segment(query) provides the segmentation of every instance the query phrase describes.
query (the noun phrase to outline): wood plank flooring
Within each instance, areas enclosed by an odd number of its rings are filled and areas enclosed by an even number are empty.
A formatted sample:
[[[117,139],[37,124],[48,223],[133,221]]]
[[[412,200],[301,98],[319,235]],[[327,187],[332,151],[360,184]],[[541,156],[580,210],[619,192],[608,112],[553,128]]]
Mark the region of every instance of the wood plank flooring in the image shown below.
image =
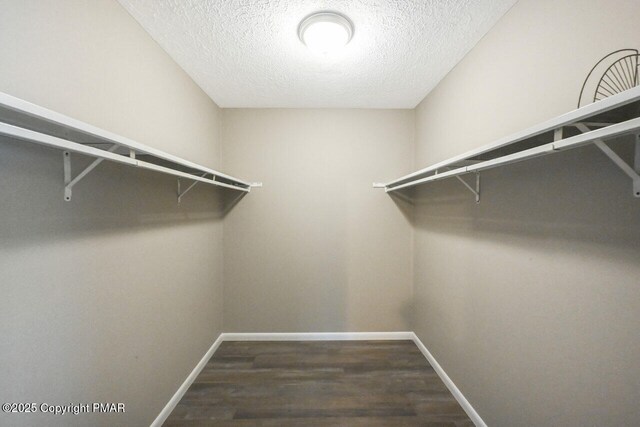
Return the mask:
[[[474,425],[412,341],[315,341],[311,342],[223,342],[164,424],[168,427],[217,426],[415,426],[468,427]]]

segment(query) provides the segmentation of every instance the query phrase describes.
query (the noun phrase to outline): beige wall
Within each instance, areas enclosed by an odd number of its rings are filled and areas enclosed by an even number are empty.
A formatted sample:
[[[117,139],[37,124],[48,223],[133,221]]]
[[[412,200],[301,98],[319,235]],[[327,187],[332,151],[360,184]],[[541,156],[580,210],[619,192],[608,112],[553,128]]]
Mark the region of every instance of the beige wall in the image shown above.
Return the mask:
[[[411,260],[412,234],[411,226],[401,208],[393,203],[383,191],[372,188],[372,181],[387,180],[412,168],[414,113],[408,110],[223,110],[223,154],[225,166],[241,175],[249,175],[264,182],[264,188],[255,190],[225,220],[225,286],[224,331],[260,332],[373,331],[408,330],[411,310],[412,274]]]
[[[149,425],[220,333],[222,324],[222,248],[221,201],[227,193],[204,186],[195,187],[178,208],[175,197],[176,181],[171,177],[105,163],[74,188],[73,201],[63,202],[61,152],[5,139],[0,143],[0,291],[0,401],[66,404],[73,402],[125,402],[126,414],[106,416],[35,416],[0,414],[0,425],[105,425]],[[114,0],[11,1],[0,0],[0,91],[29,100],[139,141],[214,167],[220,163],[219,110]],[[82,161],[76,155],[75,172]]]
[[[415,231],[415,331],[483,418],[490,426],[631,426],[640,423],[640,286],[640,201],[632,197],[631,181],[595,148],[586,148],[482,173],[482,203],[476,206],[470,194],[454,179],[422,187],[417,195]],[[635,0],[589,0],[583,1],[521,0],[420,105],[416,112],[417,161],[424,166],[481,145],[497,138],[575,108],[582,81],[593,64],[608,52],[621,48],[640,47],[640,8]]]

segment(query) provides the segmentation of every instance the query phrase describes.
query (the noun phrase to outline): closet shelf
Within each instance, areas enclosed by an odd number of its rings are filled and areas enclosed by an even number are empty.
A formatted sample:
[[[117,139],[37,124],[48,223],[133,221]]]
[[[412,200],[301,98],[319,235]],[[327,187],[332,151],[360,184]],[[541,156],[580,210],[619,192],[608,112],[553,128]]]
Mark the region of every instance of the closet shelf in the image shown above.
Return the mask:
[[[626,91],[552,119],[479,148],[432,165],[386,183],[373,183],[374,188],[384,188],[387,193],[447,178],[458,178],[475,196],[477,203],[480,199],[480,179],[479,172],[496,167],[591,144],[597,147],[615,163],[633,181],[633,195],[640,198],[640,119],[640,86]],[[635,134],[635,148],[634,165],[629,165],[603,141],[618,137]],[[461,177],[467,174],[475,174],[475,184],[470,184]]]
[[[260,187],[262,183],[250,183],[137,142],[7,94],[0,92],[0,135],[63,150],[63,162],[65,191],[64,200],[71,200],[72,188],[98,165],[105,160],[171,175],[178,177],[178,202],[196,184],[201,182],[242,192],[250,192],[252,187]],[[71,153],[76,153],[95,158],[93,162],[75,177],[71,178]],[[194,182],[182,192],[180,188],[180,177]]]

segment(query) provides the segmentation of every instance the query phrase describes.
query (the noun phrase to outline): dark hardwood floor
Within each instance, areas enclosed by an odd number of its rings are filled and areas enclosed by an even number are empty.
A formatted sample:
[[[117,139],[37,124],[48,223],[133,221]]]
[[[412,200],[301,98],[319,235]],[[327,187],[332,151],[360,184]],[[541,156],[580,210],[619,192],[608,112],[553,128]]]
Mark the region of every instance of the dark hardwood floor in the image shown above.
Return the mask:
[[[412,341],[319,341],[313,342],[223,342],[164,424],[168,427],[197,426],[435,426],[465,427],[474,425]]]

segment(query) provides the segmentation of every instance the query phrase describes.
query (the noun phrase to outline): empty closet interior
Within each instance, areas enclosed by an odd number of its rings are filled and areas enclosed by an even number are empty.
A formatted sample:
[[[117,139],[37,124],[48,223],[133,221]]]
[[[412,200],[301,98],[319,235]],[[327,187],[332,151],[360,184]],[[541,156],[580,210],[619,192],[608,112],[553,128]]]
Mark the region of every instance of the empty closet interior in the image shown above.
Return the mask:
[[[388,401],[412,399],[411,384],[446,388],[460,409],[450,425],[529,426],[638,425],[640,421],[640,127],[640,4],[629,0],[482,0],[477,2],[405,1],[282,1],[0,0],[0,331],[0,403],[37,403],[37,410],[0,412],[0,425],[162,425],[192,384],[210,359],[220,366],[267,355],[250,367],[266,377],[286,361],[302,371],[327,354],[359,355],[370,362],[363,370],[379,380],[385,375],[371,360],[396,360],[401,366],[424,363],[433,368],[433,377],[406,377],[405,390]],[[317,18],[342,27],[346,45],[336,56],[316,52],[308,29]],[[97,402],[126,403],[124,413],[47,414],[41,404],[65,406]],[[349,425],[358,415],[347,405],[329,425]],[[263,419],[278,417],[259,405],[245,410],[245,418]],[[282,355],[300,350],[308,363],[301,368]],[[388,408],[389,425],[402,425],[404,412]],[[242,341],[267,341],[252,348]],[[359,341],[376,341],[371,349]]]

